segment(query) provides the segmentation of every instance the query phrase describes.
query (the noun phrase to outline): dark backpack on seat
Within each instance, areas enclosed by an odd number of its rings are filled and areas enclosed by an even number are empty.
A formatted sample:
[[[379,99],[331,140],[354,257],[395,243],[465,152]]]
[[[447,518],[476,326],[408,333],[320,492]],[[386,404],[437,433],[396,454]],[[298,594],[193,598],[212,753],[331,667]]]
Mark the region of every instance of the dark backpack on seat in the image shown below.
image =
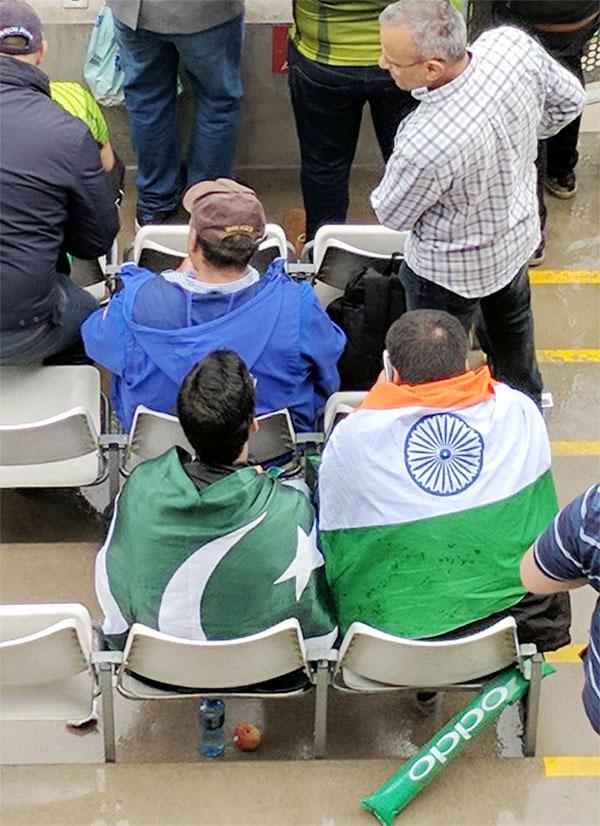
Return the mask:
[[[375,382],[382,368],[382,355],[385,345],[385,336],[390,325],[406,311],[405,295],[398,273],[403,257],[395,252],[391,261],[383,273],[369,266],[363,268],[348,280],[343,295],[331,302],[326,310],[331,319],[346,332],[347,340],[346,347],[338,363],[342,390],[369,390]]]

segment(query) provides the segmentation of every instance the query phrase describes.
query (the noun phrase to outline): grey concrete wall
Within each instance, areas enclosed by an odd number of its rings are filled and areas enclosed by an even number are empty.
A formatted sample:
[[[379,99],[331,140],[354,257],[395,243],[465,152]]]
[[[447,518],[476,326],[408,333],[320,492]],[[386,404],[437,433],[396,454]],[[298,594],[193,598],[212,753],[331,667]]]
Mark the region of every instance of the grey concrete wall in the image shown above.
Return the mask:
[[[243,65],[243,79],[245,96],[237,159],[237,168],[293,168],[299,166],[299,155],[294,123],[288,92],[286,75],[273,75],[271,68],[271,53],[272,25],[252,22],[246,28]],[[43,68],[52,79],[83,81],[83,68],[91,27],[89,23],[62,23],[45,23],[45,36],[50,47]],[[128,165],[136,163],[130,140],[128,124],[124,106],[105,109],[111,132],[111,138],[120,155]],[[356,157],[356,166],[368,168],[380,168],[381,159],[367,110],[364,118],[361,138]],[[191,96],[184,83],[184,92],[180,99],[183,132],[190,127]]]

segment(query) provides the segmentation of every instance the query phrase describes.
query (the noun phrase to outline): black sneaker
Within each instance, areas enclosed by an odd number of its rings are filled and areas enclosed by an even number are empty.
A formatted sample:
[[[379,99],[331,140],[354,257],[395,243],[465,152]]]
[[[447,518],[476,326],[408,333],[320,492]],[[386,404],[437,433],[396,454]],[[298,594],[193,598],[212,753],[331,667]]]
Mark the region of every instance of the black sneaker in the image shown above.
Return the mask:
[[[424,716],[430,716],[436,713],[440,708],[442,696],[441,693],[433,691],[418,691],[414,699],[414,706],[417,711]]]
[[[570,199],[575,195],[577,188],[576,178],[574,172],[570,172],[565,175],[557,178],[547,177],[545,183],[545,187],[549,193],[555,197],[562,199]]]

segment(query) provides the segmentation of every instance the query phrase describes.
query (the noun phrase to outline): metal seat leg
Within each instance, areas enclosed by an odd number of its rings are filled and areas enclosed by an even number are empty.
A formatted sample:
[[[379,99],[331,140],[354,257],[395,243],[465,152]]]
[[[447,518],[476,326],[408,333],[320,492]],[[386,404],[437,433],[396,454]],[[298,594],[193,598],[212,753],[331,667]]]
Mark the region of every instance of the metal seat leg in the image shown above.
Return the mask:
[[[540,697],[543,656],[541,653],[535,653],[531,660],[531,678],[528,693],[526,697],[525,710],[524,753],[526,757],[535,757]]]
[[[329,664],[327,660],[320,660],[317,664],[315,676],[315,715],[314,738],[314,758],[319,759],[324,758],[326,753],[327,713],[328,690],[329,680]]]

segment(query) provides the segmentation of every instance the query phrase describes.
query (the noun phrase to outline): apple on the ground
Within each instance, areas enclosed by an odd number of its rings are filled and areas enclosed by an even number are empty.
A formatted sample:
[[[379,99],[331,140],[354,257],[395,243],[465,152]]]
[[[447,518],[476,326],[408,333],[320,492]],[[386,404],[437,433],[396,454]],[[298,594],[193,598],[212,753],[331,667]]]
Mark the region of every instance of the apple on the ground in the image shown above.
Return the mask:
[[[236,748],[241,751],[253,751],[257,749],[261,741],[261,732],[256,726],[250,723],[243,723],[236,726],[233,739]]]

